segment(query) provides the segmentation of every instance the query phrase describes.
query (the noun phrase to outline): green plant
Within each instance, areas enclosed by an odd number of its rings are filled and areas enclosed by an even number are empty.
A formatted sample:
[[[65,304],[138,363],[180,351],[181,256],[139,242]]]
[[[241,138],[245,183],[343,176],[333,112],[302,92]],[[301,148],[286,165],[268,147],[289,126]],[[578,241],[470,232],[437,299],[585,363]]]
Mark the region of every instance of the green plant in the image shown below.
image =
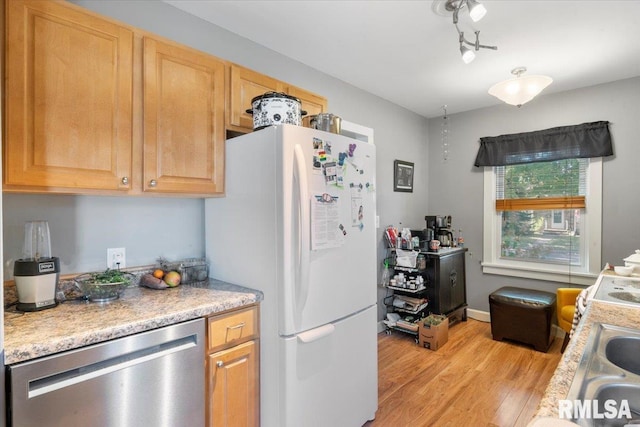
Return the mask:
[[[420,320],[425,326],[427,325],[436,326],[443,322],[446,318],[446,316],[442,315],[437,315],[431,314],[426,317]]]
[[[94,283],[117,283],[128,282],[130,279],[130,274],[119,270],[108,269],[104,272],[92,273],[90,275],[90,281]]]

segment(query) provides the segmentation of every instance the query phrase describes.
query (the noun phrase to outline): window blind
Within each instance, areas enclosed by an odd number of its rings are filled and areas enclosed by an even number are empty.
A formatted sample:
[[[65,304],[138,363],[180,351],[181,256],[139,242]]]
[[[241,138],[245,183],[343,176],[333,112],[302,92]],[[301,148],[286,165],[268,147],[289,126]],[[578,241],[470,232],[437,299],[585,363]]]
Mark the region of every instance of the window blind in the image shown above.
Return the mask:
[[[588,159],[567,159],[550,162],[503,166],[496,167],[496,210],[503,211],[583,209],[586,205],[587,175]]]

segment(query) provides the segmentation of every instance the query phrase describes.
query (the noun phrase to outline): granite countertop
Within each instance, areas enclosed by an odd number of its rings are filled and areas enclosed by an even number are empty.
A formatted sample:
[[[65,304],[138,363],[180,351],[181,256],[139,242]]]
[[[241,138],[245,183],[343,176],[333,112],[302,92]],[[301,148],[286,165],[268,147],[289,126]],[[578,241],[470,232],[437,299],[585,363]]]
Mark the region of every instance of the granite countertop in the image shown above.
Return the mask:
[[[4,319],[5,335],[4,340],[5,364],[8,365],[129,335],[189,320],[260,302],[262,298],[262,292],[211,279],[196,286],[184,285],[163,290],[155,290],[134,286],[125,289],[117,300],[106,303],[93,303],[82,301],[66,301],[54,308],[36,312],[21,313],[10,308],[5,310]]]
[[[566,398],[583,353],[592,328],[594,324],[600,323],[637,329],[640,324],[640,307],[609,303],[591,299],[587,304],[585,312],[572,337],[565,351],[538,407],[536,418],[547,417],[558,418],[558,401]]]

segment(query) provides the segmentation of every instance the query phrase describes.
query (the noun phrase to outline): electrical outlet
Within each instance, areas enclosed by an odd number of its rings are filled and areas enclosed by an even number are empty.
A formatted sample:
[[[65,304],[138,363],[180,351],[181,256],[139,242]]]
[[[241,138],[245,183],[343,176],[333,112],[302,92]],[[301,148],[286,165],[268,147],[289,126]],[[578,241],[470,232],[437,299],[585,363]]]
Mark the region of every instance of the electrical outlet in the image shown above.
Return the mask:
[[[126,263],[125,248],[107,248],[107,269],[121,269],[126,267]]]

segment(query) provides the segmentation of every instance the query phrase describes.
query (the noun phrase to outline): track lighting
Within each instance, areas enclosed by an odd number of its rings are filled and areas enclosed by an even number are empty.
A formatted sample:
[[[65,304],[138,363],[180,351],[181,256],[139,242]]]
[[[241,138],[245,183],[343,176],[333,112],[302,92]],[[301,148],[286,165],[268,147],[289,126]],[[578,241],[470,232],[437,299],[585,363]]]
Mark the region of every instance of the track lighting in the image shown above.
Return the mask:
[[[467,0],[467,6],[469,9],[469,14],[471,18],[475,22],[477,22],[483,18],[487,12],[486,8],[480,3],[475,0]]]
[[[487,11],[485,7],[476,0],[440,0],[433,3],[432,9],[435,13],[440,15],[445,16],[452,12],[453,14],[453,23],[458,33],[459,37],[460,50],[463,61],[467,64],[471,62],[475,57],[474,50],[486,49],[497,50],[497,46],[489,46],[480,44],[479,39],[479,31],[474,31],[475,37],[475,41],[469,41],[464,36],[464,32],[461,31],[458,25],[460,10],[467,7],[469,15],[473,22],[476,22],[483,18]],[[471,46],[473,50],[467,47]]]
[[[512,105],[519,107],[532,99],[548,86],[553,81],[551,77],[540,75],[535,75],[522,77],[522,74],[526,72],[526,67],[517,67],[510,72],[517,77],[494,84],[487,92],[506,103]]]
[[[475,59],[475,54],[472,50],[465,46],[461,43],[460,48],[462,59],[466,65],[467,64],[471,62]]]

